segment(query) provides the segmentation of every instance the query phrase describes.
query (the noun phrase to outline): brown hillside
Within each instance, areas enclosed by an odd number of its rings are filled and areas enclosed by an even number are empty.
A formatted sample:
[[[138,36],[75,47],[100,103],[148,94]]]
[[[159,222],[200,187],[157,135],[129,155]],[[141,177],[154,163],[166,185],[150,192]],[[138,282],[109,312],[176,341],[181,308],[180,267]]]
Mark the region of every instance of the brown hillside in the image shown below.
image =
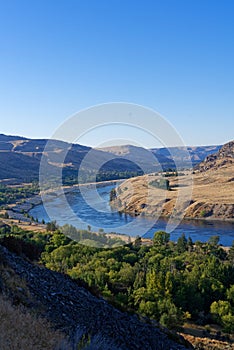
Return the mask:
[[[168,217],[172,215],[175,217],[183,215],[185,218],[208,219],[234,220],[234,142],[231,142],[223,146],[217,154],[208,157],[201,164],[194,174],[188,172],[184,175],[177,177],[169,177],[170,187],[169,191],[152,186],[152,182],[161,179],[162,175],[146,175],[125,181],[119,187],[117,191],[117,197],[111,204],[119,210],[127,212],[134,215],[138,215],[144,213],[143,215]]]

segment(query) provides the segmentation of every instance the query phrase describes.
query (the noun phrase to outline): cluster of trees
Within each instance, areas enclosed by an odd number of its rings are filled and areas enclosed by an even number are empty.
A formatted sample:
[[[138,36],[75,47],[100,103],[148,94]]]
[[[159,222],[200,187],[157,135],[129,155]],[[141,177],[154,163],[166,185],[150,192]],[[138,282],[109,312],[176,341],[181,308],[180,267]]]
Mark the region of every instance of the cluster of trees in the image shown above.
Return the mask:
[[[13,203],[17,201],[18,200],[27,198],[34,195],[38,194],[39,190],[38,183],[34,183],[31,185],[19,187],[9,187],[11,186],[0,185],[0,205],[3,205]]]
[[[110,237],[108,234],[104,233],[104,229],[99,229],[99,233],[92,232],[91,229],[92,229],[90,225],[87,226],[87,230],[85,229],[78,229],[72,225],[66,224],[58,229],[65,235],[74,241],[84,245],[90,246],[98,248],[114,248],[122,245],[125,243],[118,235]],[[114,232],[111,234],[115,234]]]
[[[140,176],[144,174],[142,170],[136,171],[129,171],[125,170],[127,171],[99,171],[98,176],[97,174],[96,180],[97,182],[110,180],[125,179],[129,178],[134,177]]]
[[[102,171],[100,170],[97,175],[94,172],[90,171],[80,172],[79,175],[79,183],[83,183],[98,182],[113,180],[121,179],[125,179],[129,178],[143,175],[143,171],[116,171],[118,170]],[[68,175],[64,176],[63,180],[63,184],[66,185],[72,185],[77,184],[78,181],[77,174],[73,175]]]
[[[206,244],[198,241],[194,243],[183,235],[178,239],[177,243],[170,241],[170,235],[162,231],[156,232],[151,246],[145,245],[139,237],[132,243],[111,249],[103,249],[82,245],[66,236],[57,229],[53,232],[39,233],[22,231],[18,228],[11,228],[9,235],[36,245],[41,249],[40,259],[43,264],[50,269],[69,274],[74,280],[81,280],[94,290],[98,290],[100,294],[116,306],[125,310],[131,311],[158,321],[165,326],[176,329],[182,325],[186,319],[190,319],[194,322],[205,325],[214,322],[221,325],[225,331],[230,333],[234,332],[234,243],[228,252],[218,244],[218,237],[212,237]],[[69,233],[73,230],[72,226],[67,226]]]
[[[161,179],[155,180],[154,180],[149,183],[149,185],[162,189],[169,190],[170,188],[169,180],[164,178]]]

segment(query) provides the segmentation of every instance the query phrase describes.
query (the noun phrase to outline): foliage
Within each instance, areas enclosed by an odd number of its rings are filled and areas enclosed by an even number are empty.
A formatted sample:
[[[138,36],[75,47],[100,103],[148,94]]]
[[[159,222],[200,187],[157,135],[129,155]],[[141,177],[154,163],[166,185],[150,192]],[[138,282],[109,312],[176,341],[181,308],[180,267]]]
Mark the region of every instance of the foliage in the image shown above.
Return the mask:
[[[1,316],[0,329],[0,339],[1,349],[24,349],[45,350],[62,349],[70,350],[71,347],[61,332],[53,330],[51,324],[43,318],[38,318],[32,314],[24,307],[12,305],[10,301],[1,295],[0,298],[0,312]]]
[[[152,246],[144,245],[142,240],[138,240],[137,244],[132,243],[110,249],[98,248],[77,243],[77,235],[84,240],[91,240],[95,234],[86,230],[78,230],[69,225],[64,225],[63,230],[64,234],[57,230],[53,232],[39,233],[25,232],[17,228],[11,228],[11,232],[4,235],[12,235],[26,241],[30,240],[35,244],[39,245],[42,252],[40,259],[43,264],[50,269],[69,274],[78,283],[83,283],[104,296],[108,301],[124,310],[133,311],[153,319],[170,328],[177,329],[187,318],[191,318],[193,322],[206,324],[213,321],[221,325],[226,332],[233,332],[234,304],[234,266],[230,254],[226,253],[218,243],[218,238],[214,237],[206,243],[197,242],[193,244],[192,240],[182,235],[176,243],[170,241],[170,235],[163,231],[155,232]],[[103,234],[100,238],[105,247],[108,238]]]
[[[38,244],[30,242],[24,240],[10,235],[11,236],[6,236],[1,239],[0,243],[4,246],[9,250],[19,255],[23,255],[30,259],[31,260],[38,260],[41,254],[41,248]]]
[[[46,230],[48,231],[52,231],[53,232],[54,230],[55,232],[58,227],[56,223],[56,221],[50,221],[52,222],[48,222],[46,225]]]
[[[21,199],[22,200],[32,196],[36,194],[38,194],[39,190],[38,184],[36,183],[32,183],[31,185],[14,187],[10,186],[0,185],[0,205],[4,205],[16,202],[16,201]]]
[[[170,234],[169,234],[164,231],[159,231],[155,232],[153,239],[153,242],[155,246],[160,246],[164,245],[168,243],[170,239]]]
[[[129,178],[143,175],[143,171],[141,170],[136,171],[126,170],[121,171],[117,170],[100,170],[97,175],[95,172],[90,171],[80,172],[79,175],[79,183],[84,183],[97,182],[108,181],[112,180],[125,179]],[[77,174],[76,171],[73,175],[73,173],[69,175],[67,173],[63,178],[63,184],[66,185],[72,185],[77,184]]]
[[[157,188],[168,190],[169,190],[170,186],[169,181],[168,179],[161,178],[163,179],[155,180],[152,181],[148,184]]]
[[[117,198],[116,191],[115,189],[112,189],[110,193],[110,201],[112,201],[116,199]]]
[[[219,323],[223,326],[225,332],[232,333],[234,332],[234,309],[230,303],[231,302],[227,301],[219,300],[218,302],[216,301],[211,304],[210,310],[214,320],[215,321]]]

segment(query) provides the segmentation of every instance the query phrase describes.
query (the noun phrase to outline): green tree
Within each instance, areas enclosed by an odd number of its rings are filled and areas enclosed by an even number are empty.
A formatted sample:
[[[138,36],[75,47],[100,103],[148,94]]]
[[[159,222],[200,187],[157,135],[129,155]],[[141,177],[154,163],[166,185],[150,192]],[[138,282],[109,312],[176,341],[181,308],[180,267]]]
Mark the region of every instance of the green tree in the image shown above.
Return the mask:
[[[234,240],[232,244],[232,245],[229,251],[228,258],[229,260],[232,264],[234,267]]]
[[[191,238],[192,237],[188,237],[187,244],[187,248],[189,252],[192,252],[193,250],[193,242]]]
[[[140,236],[138,235],[137,234],[135,241],[134,240],[134,245],[136,248],[140,248],[142,244],[142,240]]]
[[[222,317],[227,315],[231,314],[232,310],[231,305],[228,301],[218,300],[220,301],[215,301],[211,304],[210,309],[210,311],[214,320],[221,323],[222,319]]]
[[[170,234],[164,231],[158,231],[154,233],[153,242],[153,243],[155,246],[159,246],[164,245],[168,243],[170,239]]]
[[[187,240],[184,233],[182,233],[182,234],[178,239],[176,248],[177,248],[178,253],[184,253],[187,249]]]
[[[52,222],[48,222],[46,225],[46,230],[48,231],[52,231],[52,232],[57,230],[58,227],[56,221],[50,221]]]
[[[178,308],[176,306],[170,299],[163,299],[158,302],[158,308],[161,315],[160,318],[160,323],[164,326],[170,329],[178,329],[183,323],[183,312]]]
[[[219,242],[219,238],[220,239],[218,235],[213,235],[215,236],[211,236],[208,240],[208,244],[209,244],[213,246],[217,246]]]
[[[227,290],[226,295],[227,293],[227,299],[229,300],[233,307],[234,307],[234,285],[233,285]]]

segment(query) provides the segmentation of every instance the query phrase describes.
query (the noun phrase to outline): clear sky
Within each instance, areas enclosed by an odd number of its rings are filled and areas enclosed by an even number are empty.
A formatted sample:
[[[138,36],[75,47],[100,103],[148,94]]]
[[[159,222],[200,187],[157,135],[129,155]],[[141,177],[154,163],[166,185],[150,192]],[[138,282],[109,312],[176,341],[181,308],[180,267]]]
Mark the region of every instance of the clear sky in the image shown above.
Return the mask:
[[[36,138],[50,137],[55,129],[67,118],[81,109],[100,103],[125,101],[140,104],[155,109],[172,123],[188,145],[222,144],[234,138],[234,0],[73,0],[0,0],[0,110],[1,132]],[[93,136],[85,142],[91,146],[94,142]],[[155,146],[150,141],[147,146]]]

